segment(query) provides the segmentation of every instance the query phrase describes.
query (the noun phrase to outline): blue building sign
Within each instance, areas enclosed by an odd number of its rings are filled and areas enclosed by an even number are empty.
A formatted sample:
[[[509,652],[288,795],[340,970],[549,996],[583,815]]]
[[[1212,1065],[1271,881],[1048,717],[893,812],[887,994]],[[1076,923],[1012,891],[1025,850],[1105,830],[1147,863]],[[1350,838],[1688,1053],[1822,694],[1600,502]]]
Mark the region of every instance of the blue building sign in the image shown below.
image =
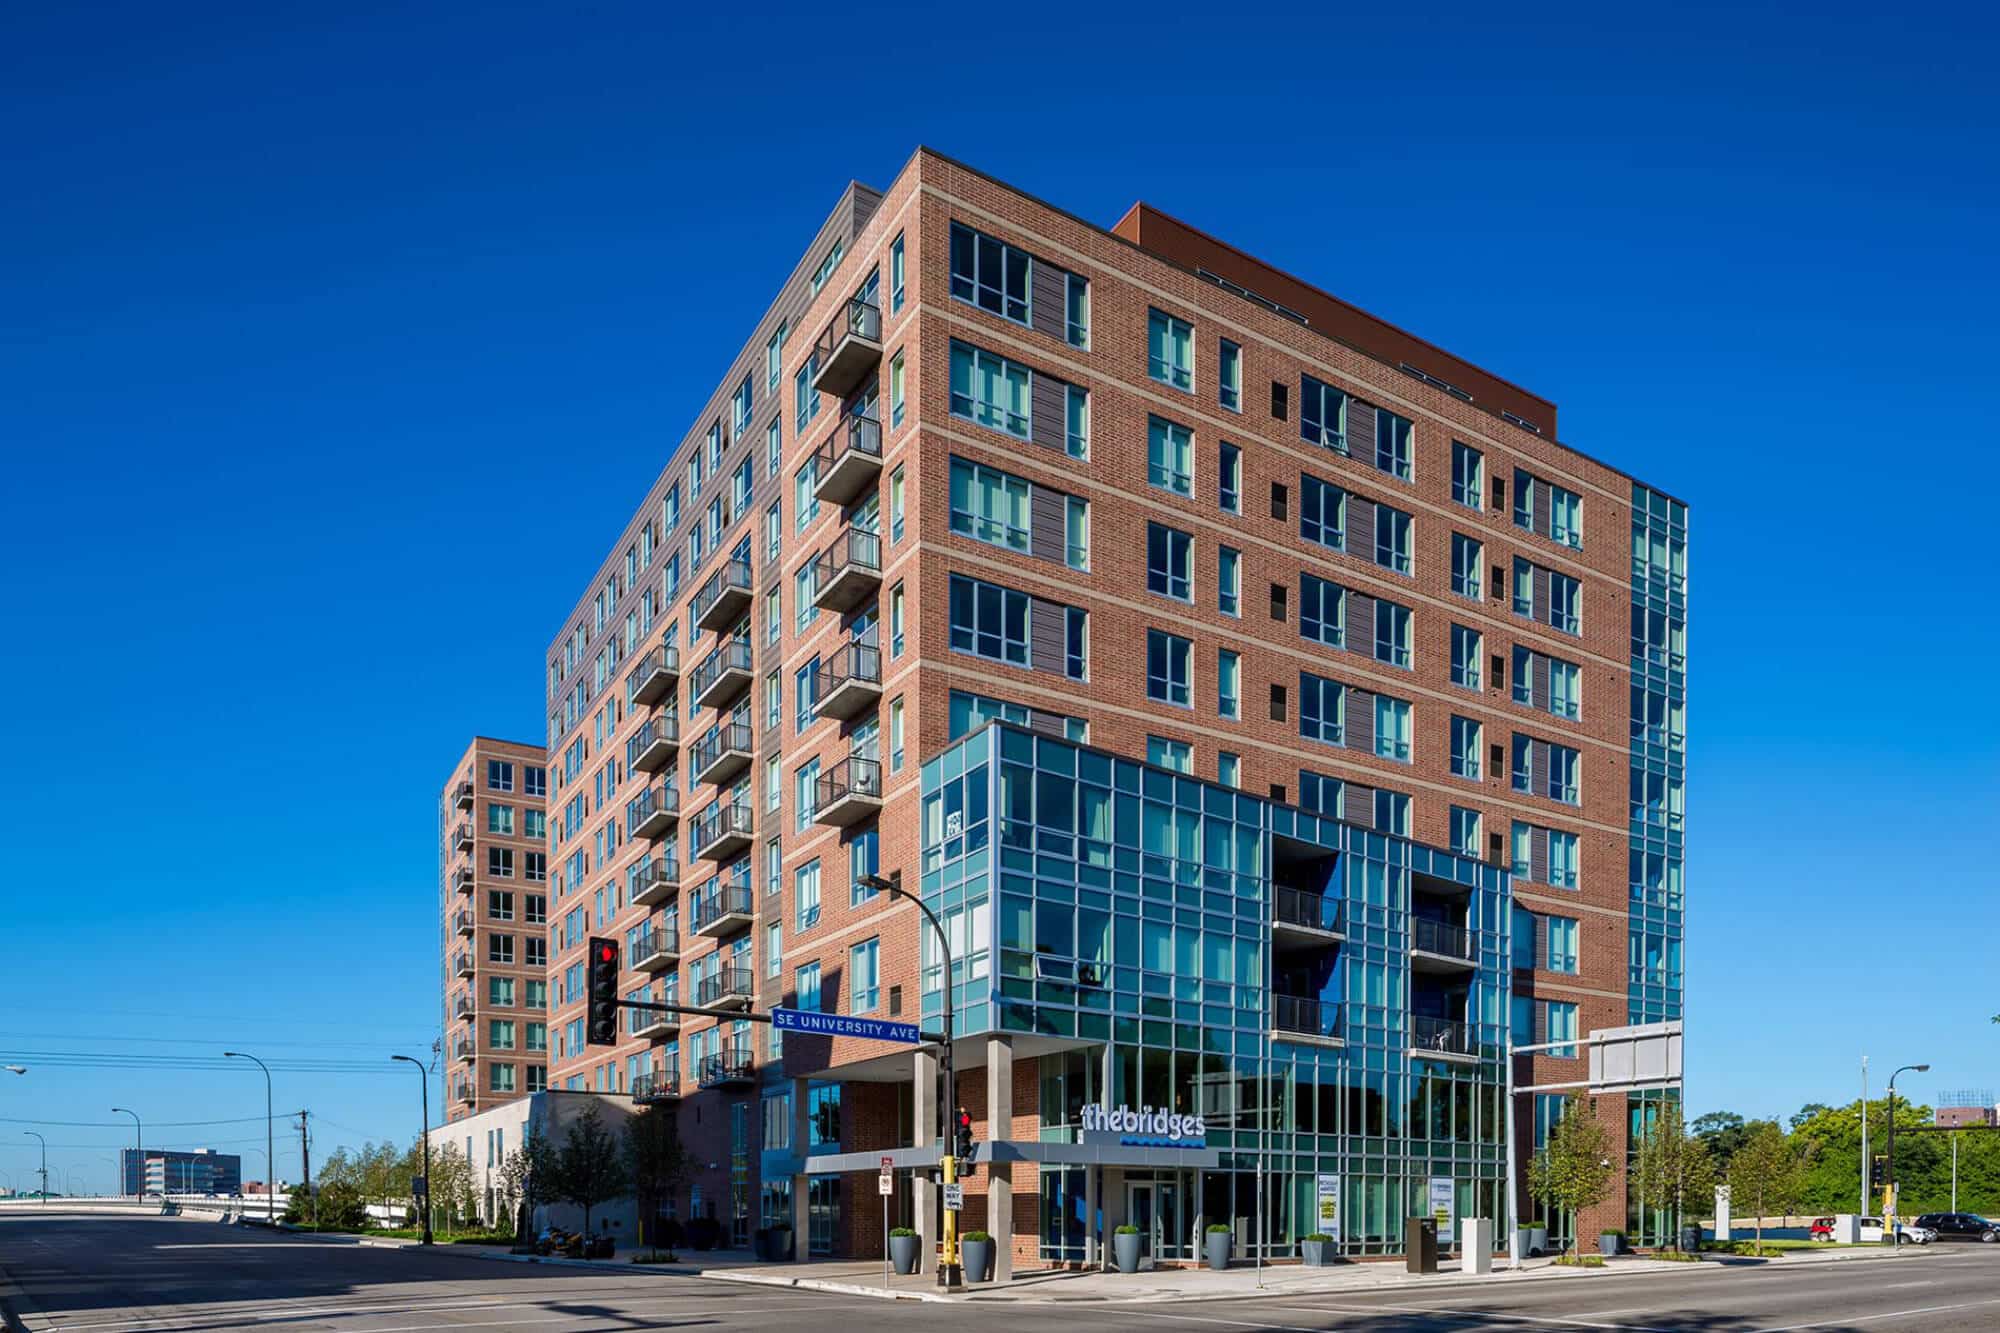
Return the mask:
[[[918,1045],[922,1040],[920,1029],[916,1024],[822,1013],[780,1007],[772,1010],[773,1027],[780,1031],[826,1036],[851,1037]]]

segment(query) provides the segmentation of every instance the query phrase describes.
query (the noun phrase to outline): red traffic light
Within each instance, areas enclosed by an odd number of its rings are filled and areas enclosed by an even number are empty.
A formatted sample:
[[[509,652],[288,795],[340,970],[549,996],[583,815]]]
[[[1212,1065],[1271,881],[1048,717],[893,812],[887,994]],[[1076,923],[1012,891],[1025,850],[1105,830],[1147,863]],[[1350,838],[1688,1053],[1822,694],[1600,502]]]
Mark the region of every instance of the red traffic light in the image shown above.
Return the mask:
[[[607,963],[616,961],[616,946],[607,942],[601,942],[598,947],[598,961]]]

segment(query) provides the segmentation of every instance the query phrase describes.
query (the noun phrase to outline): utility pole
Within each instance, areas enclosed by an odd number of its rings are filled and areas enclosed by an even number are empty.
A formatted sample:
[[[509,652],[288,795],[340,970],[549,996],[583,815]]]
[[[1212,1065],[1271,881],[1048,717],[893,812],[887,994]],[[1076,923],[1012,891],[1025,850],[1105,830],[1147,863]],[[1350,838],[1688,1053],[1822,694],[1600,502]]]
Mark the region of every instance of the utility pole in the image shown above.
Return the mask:
[[[1871,1161],[1869,1153],[1868,1120],[1868,1058],[1865,1054],[1861,1059],[1861,1154],[1861,1197],[1860,1216],[1869,1216],[1872,1191],[1870,1183]]]
[[[298,1112],[302,1171],[302,1186],[311,1202],[312,1213],[315,1229],[317,1229],[317,1200],[312,1191],[310,1171],[308,1121],[309,1110],[302,1109]],[[274,1182],[267,1182],[267,1188],[274,1188]]]
[[[42,1207],[46,1207],[48,1192],[46,1154],[46,1141],[42,1135],[34,1131],[24,1131],[24,1135],[35,1137],[41,1145],[41,1160],[42,1164],[39,1172],[41,1180],[41,1198],[40,1203]],[[1954,1139],[1954,1164],[1955,1162],[1955,1143]]]
[[[1957,1205],[1958,1170],[1958,1152],[1960,1135],[1955,1132],[1951,1135],[1952,1151],[1951,1212],[1958,1212]]]

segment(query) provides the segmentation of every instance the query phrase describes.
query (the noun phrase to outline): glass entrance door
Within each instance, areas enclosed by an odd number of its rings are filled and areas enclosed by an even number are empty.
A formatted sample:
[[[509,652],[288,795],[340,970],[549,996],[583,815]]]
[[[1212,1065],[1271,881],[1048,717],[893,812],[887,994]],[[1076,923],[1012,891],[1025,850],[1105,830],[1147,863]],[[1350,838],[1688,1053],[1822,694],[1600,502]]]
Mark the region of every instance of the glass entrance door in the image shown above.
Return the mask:
[[[1161,1250],[1158,1215],[1155,1208],[1154,1185],[1149,1182],[1133,1182],[1127,1184],[1127,1221],[1139,1231],[1142,1268],[1151,1259],[1159,1257]]]

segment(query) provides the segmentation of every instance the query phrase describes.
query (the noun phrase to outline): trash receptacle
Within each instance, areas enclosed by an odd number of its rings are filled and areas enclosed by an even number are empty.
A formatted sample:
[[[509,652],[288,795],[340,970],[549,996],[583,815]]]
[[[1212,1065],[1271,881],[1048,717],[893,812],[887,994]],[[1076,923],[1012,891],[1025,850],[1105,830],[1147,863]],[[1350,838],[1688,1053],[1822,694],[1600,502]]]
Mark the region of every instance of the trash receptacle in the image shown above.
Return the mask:
[[[1678,1240],[1680,1249],[1687,1253],[1696,1253],[1700,1251],[1702,1236],[1702,1228],[1696,1225],[1685,1225],[1680,1228]]]
[[[1405,1226],[1406,1266],[1409,1273],[1436,1273],[1438,1269],[1438,1245],[1436,1223],[1433,1217],[1408,1217]]]

